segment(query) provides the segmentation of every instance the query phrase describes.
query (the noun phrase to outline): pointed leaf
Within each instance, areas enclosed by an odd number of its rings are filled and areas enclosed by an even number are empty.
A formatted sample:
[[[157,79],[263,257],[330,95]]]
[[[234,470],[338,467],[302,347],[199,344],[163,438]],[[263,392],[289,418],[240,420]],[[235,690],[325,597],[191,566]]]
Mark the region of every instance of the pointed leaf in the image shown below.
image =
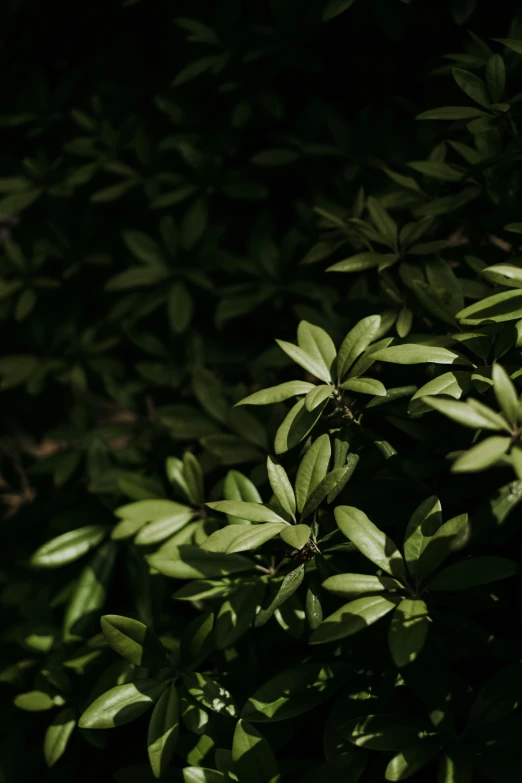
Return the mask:
[[[403,558],[393,541],[375,526],[363,512],[353,507],[345,506],[338,506],[335,510],[335,518],[338,526],[347,538],[349,538],[366,557],[378,566],[402,582],[406,582],[406,573]]]
[[[65,707],[56,716],[53,721],[49,726],[45,734],[43,747],[45,760],[48,767],[53,767],[66,750],[67,745],[76,725],[75,711],[69,707]]]
[[[101,628],[105,638],[111,647],[120,655],[135,665],[147,668],[160,668],[166,665],[166,654],[162,644],[152,631],[148,629],[146,625],[136,620],[126,617],[115,615],[104,615],[101,619]]]
[[[241,718],[237,724],[234,734],[232,748],[232,756],[234,764],[234,771],[241,783],[280,783],[281,779],[276,760],[268,743],[257,729]]]
[[[311,412],[320,404],[331,397],[334,391],[334,387],[331,385],[319,385],[309,391],[305,398],[305,407],[307,411]]]
[[[401,583],[390,577],[375,576],[363,574],[353,574],[339,574],[328,578],[322,583],[322,587],[335,595],[345,598],[354,598],[357,596],[391,591],[403,588]]]
[[[307,525],[300,524],[292,526],[288,526],[283,529],[280,534],[282,540],[290,546],[296,549],[302,549],[308,541],[311,535],[311,528]]]
[[[284,468],[269,455],[267,458],[267,469],[269,481],[273,492],[283,509],[293,518],[295,518],[296,506],[296,501],[294,491]]]
[[[376,337],[378,335],[381,325],[381,316],[377,315],[373,315],[365,318],[358,322],[345,337],[338,352],[337,367],[337,374],[339,379],[343,378],[353,364]]]
[[[108,532],[103,527],[96,525],[90,525],[67,532],[47,542],[36,551],[31,557],[31,564],[40,568],[56,568],[74,562],[100,543]]]
[[[456,591],[463,590],[486,584],[515,575],[518,567],[516,562],[502,557],[488,556],[484,557],[476,557],[456,563],[440,571],[430,582],[430,590],[441,591]]]
[[[149,722],[147,740],[148,755],[152,771],[156,778],[160,778],[171,762],[177,743],[179,734],[180,708],[178,693],[173,683],[160,697],[155,706]]]
[[[386,396],[386,389],[382,383],[382,382],[372,378],[351,378],[340,384],[340,388],[359,393],[378,396]]]
[[[383,617],[395,608],[401,599],[389,596],[374,595],[359,598],[343,606],[324,620],[321,624],[312,634],[309,640],[309,644],[317,644],[333,642],[353,635],[368,627]]]
[[[415,661],[425,644],[429,628],[428,608],[423,600],[403,599],[394,611],[391,622],[388,639],[391,656],[396,666],[401,668]]]
[[[109,729],[133,721],[149,709],[157,699],[165,688],[167,684],[151,679],[143,679],[138,681],[115,686],[97,698],[83,713],[78,724],[80,728],[93,729]]]
[[[460,456],[453,464],[451,469],[453,473],[482,471],[497,463],[505,453],[509,450],[512,440],[508,437],[493,436],[479,443]]]
[[[305,321],[301,321],[298,327],[297,335],[298,345],[314,362],[317,366],[321,367],[324,373],[323,379],[330,381],[331,377],[332,366],[336,357],[336,348],[330,336],[321,328]]]
[[[411,516],[406,529],[404,541],[404,557],[407,564],[408,571],[413,578],[418,578],[418,564],[421,556],[427,545],[442,523],[442,514],[440,500],[435,496],[431,496],[421,503]]]
[[[285,520],[273,511],[260,503],[226,500],[222,501],[210,502],[206,504],[210,509],[235,516],[256,523],[272,522],[285,524]]]
[[[466,70],[458,68],[453,68],[452,71],[453,76],[459,87],[473,100],[480,105],[486,108],[490,107],[490,101],[487,89],[483,80],[475,74]]]
[[[515,387],[504,368],[495,362],[492,369],[493,388],[497,401],[500,406],[505,418],[510,425],[515,429],[518,419],[518,396]]]
[[[280,454],[284,453],[294,447],[304,439],[319,420],[326,405],[327,401],[323,402],[312,412],[305,411],[305,401],[303,398],[294,405],[285,418],[276,433],[274,444],[275,453]]]
[[[314,442],[308,449],[299,466],[296,478],[295,485],[298,511],[302,512],[308,498],[322,480],[326,476],[331,456],[331,448],[330,439],[326,433],[317,438]]]
[[[291,381],[261,390],[250,395],[236,404],[236,406],[248,404],[255,405],[260,405],[271,404],[283,401],[297,395],[306,394],[310,391],[316,388],[314,384],[302,381]]]

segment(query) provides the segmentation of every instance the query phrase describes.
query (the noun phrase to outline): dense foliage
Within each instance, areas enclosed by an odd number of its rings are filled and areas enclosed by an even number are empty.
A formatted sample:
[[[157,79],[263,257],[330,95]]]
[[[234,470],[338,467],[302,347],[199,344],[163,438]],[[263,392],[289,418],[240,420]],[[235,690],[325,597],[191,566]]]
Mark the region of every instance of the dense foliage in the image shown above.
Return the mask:
[[[92,781],[94,776],[123,783],[160,779],[197,783],[343,783],[412,780],[442,783],[518,783],[522,778],[522,644],[520,630],[520,503],[522,499],[522,19],[515,6],[454,0],[435,4],[392,0],[273,0],[265,3],[129,0],[75,7],[10,0],[4,21],[0,170],[0,382],[3,428],[0,444],[2,626],[0,783]]]

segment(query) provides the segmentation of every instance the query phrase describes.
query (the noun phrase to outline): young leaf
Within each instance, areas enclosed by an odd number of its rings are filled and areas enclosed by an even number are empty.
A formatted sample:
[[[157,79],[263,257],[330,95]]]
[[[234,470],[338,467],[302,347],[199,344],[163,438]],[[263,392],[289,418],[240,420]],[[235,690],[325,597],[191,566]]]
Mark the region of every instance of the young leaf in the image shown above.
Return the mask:
[[[294,491],[284,468],[269,455],[267,458],[267,469],[269,481],[273,492],[283,509],[295,520],[296,502]]]
[[[495,363],[492,371],[493,387],[496,398],[505,418],[512,428],[516,427],[518,419],[518,396],[515,388],[511,380],[503,367]]]
[[[381,326],[381,316],[377,315],[373,315],[365,318],[358,322],[354,328],[347,334],[342,343],[338,353],[337,362],[337,374],[339,379],[343,378],[353,364],[376,337]]]
[[[320,404],[331,397],[334,391],[334,387],[331,385],[319,385],[309,391],[305,398],[305,407],[307,411],[311,412]]]
[[[337,468],[328,473],[309,495],[305,504],[302,510],[301,520],[303,520],[312,513],[313,513],[323,500],[333,492],[340,483],[342,483],[346,475],[351,476],[354,467],[348,466],[341,468]]]
[[[437,497],[431,496],[421,503],[411,516],[406,529],[404,540],[404,556],[410,575],[414,578],[418,578],[418,566],[420,558],[427,545],[442,524],[441,504]]]
[[[67,745],[76,725],[76,715],[75,710],[69,707],[65,707],[56,716],[47,729],[45,734],[43,747],[45,760],[48,767],[52,768],[65,752]]]
[[[173,684],[164,691],[156,703],[153,710],[148,727],[147,744],[149,759],[152,771],[156,778],[160,778],[169,765],[177,745],[179,733],[180,711],[179,697],[175,685]]]
[[[331,375],[329,369],[327,369],[322,361],[317,361],[313,358],[300,347],[288,342],[281,340],[275,340],[282,350],[294,361],[313,376],[327,383],[331,382]]]
[[[332,366],[336,357],[336,348],[330,336],[322,328],[302,320],[299,324],[297,333],[298,345],[314,362],[317,366],[321,368],[327,381],[331,380]]]
[[[500,323],[521,318],[522,316],[522,290],[516,289],[495,294],[473,303],[456,314],[456,317],[465,324],[472,325],[478,325],[484,322],[491,322]]]
[[[347,506],[338,506],[334,512],[337,525],[347,538],[349,538],[368,559],[403,583],[407,581],[405,566],[402,556],[392,540],[375,526],[363,512],[355,508]]]
[[[430,363],[441,364],[460,364],[467,365],[471,364],[466,358],[453,351],[446,348],[434,346],[409,344],[405,345],[393,346],[382,349],[373,354],[373,360],[407,365],[412,364]]]
[[[259,503],[227,500],[210,502],[206,504],[209,508],[217,511],[235,516],[256,523],[260,523],[269,522],[286,524],[284,519],[270,509]]]
[[[341,383],[339,387],[357,393],[379,396],[386,396],[386,389],[382,383],[382,382],[372,378],[362,378],[351,378]]]
[[[105,638],[111,647],[120,655],[135,665],[147,668],[160,668],[166,665],[166,657],[164,648],[159,639],[142,623],[127,617],[112,615],[104,615],[101,619],[101,628]]]
[[[288,526],[281,530],[280,536],[283,541],[295,549],[302,549],[311,537],[311,530],[308,525],[298,524],[299,525]]]
[[[276,454],[281,454],[288,451],[300,443],[309,433],[320,418],[326,405],[327,401],[323,402],[311,412],[306,411],[304,399],[297,402],[292,408],[284,419],[276,433],[274,444],[274,449]]]
[[[160,573],[168,577],[178,579],[192,579],[213,578],[225,576],[238,572],[252,570],[254,565],[249,559],[239,555],[228,555],[206,551],[197,546],[187,545],[169,547],[168,553],[159,553],[148,556],[149,565]]]
[[[425,396],[423,402],[459,424],[475,429],[501,430],[510,431],[509,425],[501,416],[490,409],[477,409],[470,404],[470,401],[464,402],[448,399]]]
[[[332,593],[343,598],[354,598],[362,594],[366,595],[396,590],[403,588],[399,581],[389,577],[374,576],[363,574],[338,574],[327,579],[323,582],[322,587]]]
[[[418,565],[418,573],[421,578],[425,579],[446,559],[454,552],[459,550],[465,546],[469,540],[471,532],[467,514],[463,514],[449,520],[440,527],[434,534],[428,542],[420,557]]]
[[[368,197],[367,204],[371,218],[378,231],[389,246],[395,248],[397,244],[398,235],[397,234],[397,225],[384,208],[374,197]]]

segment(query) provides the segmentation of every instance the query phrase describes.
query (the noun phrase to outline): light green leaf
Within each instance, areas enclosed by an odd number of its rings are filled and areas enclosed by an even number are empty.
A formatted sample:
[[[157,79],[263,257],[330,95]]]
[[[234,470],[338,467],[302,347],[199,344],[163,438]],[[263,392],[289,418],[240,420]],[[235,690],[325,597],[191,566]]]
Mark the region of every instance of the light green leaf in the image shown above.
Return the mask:
[[[171,513],[147,523],[141,527],[134,540],[137,545],[144,546],[160,542],[164,540],[185,526],[195,515],[195,511],[189,507],[178,504],[179,508],[177,512]]]
[[[402,600],[393,613],[389,631],[388,642],[392,659],[397,667],[401,668],[415,661],[425,644],[429,628],[428,610],[424,601],[409,599]]]
[[[330,440],[327,434],[323,434],[309,447],[298,468],[295,484],[298,511],[301,513],[308,498],[322,480],[326,476],[331,456],[331,447]]]
[[[183,471],[188,489],[189,498],[190,502],[196,506],[204,504],[204,480],[202,468],[197,458],[190,452],[186,451],[183,456]]]
[[[310,390],[305,397],[305,407],[308,412],[311,412],[320,404],[331,397],[334,391],[334,386],[330,385],[319,385]]]
[[[386,396],[386,389],[382,383],[382,382],[372,378],[351,378],[343,382],[340,387],[347,390],[362,394],[366,394],[374,396]]]
[[[412,364],[430,363],[441,364],[457,364],[470,365],[469,360],[457,353],[446,348],[441,347],[424,345],[407,344],[405,345],[393,346],[382,349],[373,354],[373,360],[407,365]]]
[[[309,644],[315,644],[328,643],[352,636],[376,622],[395,608],[401,599],[376,595],[362,597],[346,604],[325,619],[321,624],[312,634],[309,640]]]
[[[305,404],[305,400],[301,399],[293,406],[281,424],[276,433],[274,444],[274,449],[276,454],[282,454],[294,447],[305,438],[320,418],[326,405],[327,401],[323,402],[311,412],[306,411]]]
[[[45,760],[48,767],[53,767],[65,752],[67,745],[76,725],[76,715],[74,709],[65,706],[56,716],[47,729],[45,734],[43,747]]]
[[[135,682],[115,686],[94,700],[81,716],[78,724],[80,728],[91,729],[108,729],[133,721],[149,709],[165,689],[166,683],[151,679],[143,679]]]
[[[322,380],[331,381],[332,377],[332,369],[336,356],[336,348],[330,336],[321,328],[306,321],[300,321],[297,332],[298,347],[310,357],[316,366],[321,367],[323,375],[319,376]]]
[[[470,472],[475,472],[484,470],[498,462],[505,453],[509,450],[512,440],[508,437],[492,436],[474,446],[455,460],[451,469],[453,473]]]
[[[380,751],[395,751],[408,746],[416,740],[423,731],[424,725],[417,719],[400,715],[377,714],[358,717],[351,720],[342,727],[342,733],[350,742],[359,747]]]
[[[179,511],[180,504],[170,500],[164,499],[147,499],[138,501],[119,507],[114,511],[115,515],[123,519],[134,520],[139,520],[145,523],[172,513],[174,514]]]
[[[445,395],[458,399],[471,388],[471,377],[469,372],[465,371],[449,371],[433,379],[418,389],[412,397],[409,404],[408,411],[410,415],[427,410],[423,398],[428,396],[441,395]]]
[[[401,583],[390,577],[375,576],[363,574],[354,574],[349,573],[335,575],[326,579],[322,584],[323,588],[336,595],[342,598],[354,598],[362,594],[372,594],[396,590],[402,588]]]
[[[104,615],[101,619],[101,628],[105,638],[111,647],[120,655],[135,665],[147,668],[160,668],[166,665],[166,654],[162,644],[153,632],[143,623],[127,617],[115,615]]]
[[[150,555],[147,559],[151,567],[168,577],[179,579],[191,579],[214,578],[253,569],[253,563],[248,559],[240,555],[231,556],[224,554],[210,552],[193,545],[182,545],[169,548],[168,552]]]
[[[330,372],[324,367],[322,362],[316,362],[300,347],[288,342],[280,340],[276,340],[277,344],[289,357],[315,377],[320,379],[328,383],[331,379]]]
[[[370,215],[373,222],[378,231],[390,246],[395,247],[398,241],[397,226],[395,222],[381,204],[375,198],[370,196],[367,200],[367,204]]]
[[[516,574],[518,567],[516,562],[502,557],[490,556],[475,557],[450,565],[437,574],[430,582],[430,590],[441,591],[460,591],[510,577]]]
[[[403,583],[407,581],[405,566],[402,556],[393,541],[384,533],[377,528],[362,511],[350,506],[338,506],[334,512],[337,525],[346,537],[350,539],[365,556],[379,567],[396,578]]]
[[[267,469],[270,485],[274,494],[281,506],[291,517],[295,519],[296,505],[296,501],[294,491],[287,474],[284,468],[269,455],[267,458]]]
[[[431,496],[420,504],[411,516],[406,529],[404,540],[404,556],[410,576],[415,579],[419,576],[418,569],[420,557],[431,539],[442,525],[441,503],[436,496]]]
[[[192,766],[183,768],[183,779],[184,783],[227,783],[230,778],[221,772],[201,767]]]
[[[337,374],[339,379],[343,378],[353,364],[377,336],[381,327],[381,315],[373,315],[365,318],[358,322],[348,333],[344,339],[338,352],[337,365]]]
[[[107,530],[98,525],[91,525],[69,531],[45,543],[31,557],[30,564],[42,568],[56,568],[73,562],[81,557],[100,543],[106,535]]]
[[[522,269],[512,264],[495,264],[482,270],[482,275],[491,282],[494,283],[511,288],[517,289],[522,288]]]
[[[492,372],[493,386],[495,396],[505,418],[514,430],[518,420],[518,396],[515,387],[504,368],[495,362]]]
[[[285,520],[273,511],[259,503],[227,500],[211,502],[206,504],[210,509],[235,516],[256,523],[260,523],[269,522],[286,524]]]
[[[240,472],[235,470],[229,470],[226,476],[223,485],[223,493],[226,500],[241,501],[255,503],[262,503],[261,497],[257,489],[250,479]],[[227,514],[229,524],[250,524],[250,520]]]
[[[300,524],[293,526],[288,526],[283,529],[280,534],[282,540],[290,546],[296,549],[302,549],[308,541],[311,535],[311,528],[307,525]]]
[[[501,416],[490,409],[484,410],[485,406],[482,405],[479,409],[470,404],[470,401],[462,402],[455,400],[427,396],[422,399],[424,403],[456,422],[472,429],[505,430],[510,431],[509,426]]]
[[[257,615],[254,624],[256,628],[263,626],[286,601],[294,595],[303,581],[305,565],[304,563],[299,566],[288,573],[282,581],[276,595],[268,607],[260,610]]]
[[[240,534],[230,543],[227,549],[227,554],[255,549],[276,536],[283,530],[289,528],[288,523],[264,523],[266,524],[248,527],[246,526],[239,526],[241,530]]]
[[[268,743],[257,729],[244,720],[240,718],[234,733],[232,748],[232,756],[234,764],[234,771],[241,783],[280,783],[281,779],[276,760]]]
[[[179,735],[180,710],[179,697],[175,685],[173,684],[165,690],[156,703],[149,722],[147,740],[148,755],[152,771],[156,778],[160,778],[171,762],[177,743]]]
[[[30,712],[38,712],[50,710],[56,706],[54,700],[49,694],[42,691],[34,690],[19,694],[13,700],[14,705],[20,709]]]
[[[518,39],[514,38],[495,38],[491,39],[497,42],[502,44],[511,50],[517,53],[522,55],[522,41]]]
[[[305,394],[317,387],[314,384],[302,381],[290,381],[285,383],[256,392],[237,403],[236,406],[248,404],[255,405],[261,405],[277,403],[298,395]]]

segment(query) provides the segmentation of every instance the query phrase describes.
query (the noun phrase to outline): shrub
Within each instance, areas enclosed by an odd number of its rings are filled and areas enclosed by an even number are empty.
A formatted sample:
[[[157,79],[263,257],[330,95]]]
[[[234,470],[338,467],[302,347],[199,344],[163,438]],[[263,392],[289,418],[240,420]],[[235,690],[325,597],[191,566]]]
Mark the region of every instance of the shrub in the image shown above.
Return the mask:
[[[522,671],[519,625],[519,504],[522,499],[522,403],[521,122],[522,18],[509,7],[486,9],[455,1],[433,9],[386,0],[271,3],[251,9],[233,1],[182,3],[179,10],[137,1],[86,9],[85,32],[104,28],[86,67],[75,34],[49,69],[33,66],[27,84],[19,72],[33,44],[37,62],[47,9],[12,1],[7,32],[30,10],[34,26],[16,53],[6,39],[15,79],[6,87],[0,209],[3,218],[0,317],[6,350],[0,362],[6,429],[2,445],[4,653],[1,674],[6,732],[0,755],[2,781],[91,779],[98,774],[123,783],[161,779],[193,783],[304,783],[388,780],[519,783],[522,767],[519,738]],[[413,76],[409,51],[427,25],[432,34]],[[351,105],[338,93],[347,78]]]

